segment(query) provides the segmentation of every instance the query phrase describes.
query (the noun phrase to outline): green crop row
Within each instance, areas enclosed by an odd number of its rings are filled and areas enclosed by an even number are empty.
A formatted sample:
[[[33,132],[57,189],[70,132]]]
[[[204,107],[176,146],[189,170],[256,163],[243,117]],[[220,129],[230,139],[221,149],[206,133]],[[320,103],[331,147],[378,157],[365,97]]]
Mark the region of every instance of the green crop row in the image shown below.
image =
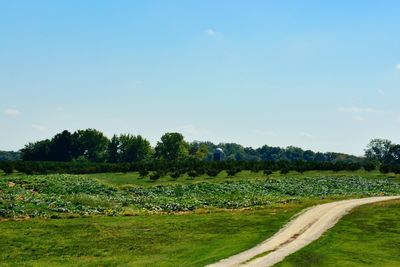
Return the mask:
[[[240,208],[267,205],[278,202],[299,201],[303,198],[352,197],[400,194],[400,184],[386,180],[369,180],[359,177],[329,177],[289,178],[227,181],[223,183],[212,183],[206,182],[184,185],[179,184],[148,187],[130,186],[122,189],[107,185],[89,177],[77,175],[57,174],[53,175],[7,176],[0,179],[0,217],[39,216],[46,217],[72,215],[122,215],[126,209],[159,212],[191,211],[200,208]]]

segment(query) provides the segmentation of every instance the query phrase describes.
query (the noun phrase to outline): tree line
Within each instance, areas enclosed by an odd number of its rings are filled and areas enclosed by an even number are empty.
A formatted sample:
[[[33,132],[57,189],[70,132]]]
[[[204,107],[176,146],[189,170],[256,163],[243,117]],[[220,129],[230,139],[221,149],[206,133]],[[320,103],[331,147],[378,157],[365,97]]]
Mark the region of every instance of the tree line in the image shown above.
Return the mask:
[[[363,169],[370,171],[377,169],[385,173],[391,172],[400,173],[400,145],[384,139],[373,139],[367,146],[364,157],[357,157],[350,155],[338,153],[323,153],[306,150],[290,146],[286,148],[272,147],[266,145],[257,149],[247,148],[235,143],[226,143],[216,145],[210,142],[186,142],[182,134],[178,133],[165,133],[153,149],[148,140],[139,135],[135,136],[128,134],[114,135],[110,140],[102,133],[94,129],[87,129],[74,132],[64,131],[49,139],[27,144],[20,152],[23,161],[6,161],[0,162],[0,169],[7,173],[11,173],[15,170],[26,174],[69,173],[78,174],[108,172],[121,172],[138,171],[143,177],[149,175],[153,180],[166,175],[176,178],[184,174],[193,177],[206,174],[211,177],[216,175],[225,170],[230,177],[243,170],[248,170],[257,172],[262,171],[267,175],[275,171],[286,173],[290,171],[304,172],[310,170],[330,170],[335,171],[348,170],[353,171]],[[222,148],[226,155],[225,160],[221,162],[212,162],[212,153],[216,147]]]
[[[188,159],[184,160],[173,161],[163,160],[156,160],[128,163],[103,163],[71,161],[67,162],[37,161],[8,161],[0,162],[0,169],[7,173],[11,173],[15,170],[21,173],[30,174],[45,174],[58,173],[81,174],[95,173],[118,172],[139,172],[141,177],[149,177],[154,180],[167,175],[173,178],[178,178],[186,174],[188,177],[196,177],[206,175],[213,178],[223,171],[229,176],[234,176],[238,173],[245,170],[254,172],[258,172],[262,171],[265,175],[269,175],[274,172],[279,171],[283,174],[293,171],[302,172],[313,170],[320,170],[343,171],[343,170],[354,171],[361,169],[371,170],[375,169],[374,166],[366,165],[359,163],[350,163],[341,161],[335,162],[316,162],[294,161],[223,161],[219,162],[213,161],[201,161],[193,159]]]
[[[0,151],[0,161],[13,161],[20,160],[21,157],[20,152],[10,151]]]
[[[167,133],[162,136],[160,141],[153,148],[148,140],[140,135],[123,134],[119,135],[115,135],[109,139],[100,131],[93,129],[88,129],[84,130],[78,130],[72,133],[66,130],[56,134],[53,138],[27,144],[21,151],[21,158],[26,161],[50,161],[67,162],[72,161],[106,163],[130,163],[153,160],[165,160],[170,161],[195,159],[201,161],[211,161],[213,158],[213,152],[218,147],[223,149],[226,161],[294,161],[317,162],[333,162],[342,161],[352,163],[359,162],[363,159],[355,156],[342,153],[335,153],[331,152],[325,153],[311,151],[292,146],[284,148],[276,147],[265,145],[259,148],[243,147],[242,145],[234,143],[225,143],[215,144],[211,142],[187,142],[181,133]]]
[[[395,173],[400,173],[400,144],[393,143],[392,141],[385,139],[373,139],[368,145],[365,153],[366,161],[375,166],[379,167],[380,171],[384,173],[394,172]]]

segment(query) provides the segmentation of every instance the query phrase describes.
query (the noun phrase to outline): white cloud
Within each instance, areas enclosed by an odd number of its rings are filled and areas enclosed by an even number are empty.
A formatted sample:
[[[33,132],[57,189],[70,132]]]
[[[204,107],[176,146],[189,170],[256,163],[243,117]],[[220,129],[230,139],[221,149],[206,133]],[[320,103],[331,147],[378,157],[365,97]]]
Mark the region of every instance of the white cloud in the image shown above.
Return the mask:
[[[383,113],[383,111],[372,108],[364,108],[356,107],[352,106],[354,107],[341,107],[337,108],[337,110],[338,112],[347,113],[361,114],[370,113]]]
[[[6,115],[13,116],[17,116],[21,114],[21,112],[20,111],[16,109],[8,108],[9,109],[5,109],[4,112]]]
[[[31,127],[36,130],[43,132],[45,132],[49,129],[47,127],[42,125],[36,124],[32,124]]]
[[[210,36],[214,36],[220,33],[218,32],[213,29],[207,29],[203,31],[205,32],[204,33]]]
[[[385,111],[372,108],[369,107],[365,108],[358,107],[352,106],[354,107],[340,107],[336,110],[342,113],[350,114],[353,121],[360,122],[364,122],[371,118],[371,116],[375,116],[379,114],[388,114]]]
[[[364,117],[360,115],[356,115],[352,117],[353,120],[358,122],[362,122],[366,121],[365,117]]]
[[[400,64],[397,64],[395,67],[396,69],[400,71]]]
[[[200,130],[195,127],[196,126],[190,125],[185,125],[177,128],[178,132],[182,132],[185,135],[186,134],[190,135],[195,136],[200,134]]]
[[[315,136],[309,133],[305,132],[301,132],[298,134],[302,137],[309,139],[315,139]]]

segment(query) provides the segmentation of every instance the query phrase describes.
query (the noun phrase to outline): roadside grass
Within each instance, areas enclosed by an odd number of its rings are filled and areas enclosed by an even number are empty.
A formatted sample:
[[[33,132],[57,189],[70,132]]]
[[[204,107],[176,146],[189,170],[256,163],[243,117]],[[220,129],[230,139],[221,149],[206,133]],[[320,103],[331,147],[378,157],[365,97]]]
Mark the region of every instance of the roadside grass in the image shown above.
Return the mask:
[[[303,209],[316,203],[312,201],[301,203],[282,204],[260,209],[209,212],[205,210],[187,214],[171,214],[141,215],[130,217],[85,217],[70,219],[34,219],[19,221],[4,221],[0,223],[0,266],[113,266],[117,265],[130,266],[203,266],[250,248],[271,236],[296,214]]]
[[[223,171],[215,177],[210,177],[206,175],[199,176],[194,178],[188,177],[186,174],[176,179],[169,176],[164,176],[154,182],[147,177],[144,178],[139,176],[138,172],[120,173],[110,173],[88,174],[86,176],[95,178],[102,182],[117,186],[131,185],[150,186],[172,184],[191,184],[201,182],[206,182],[221,183],[230,180],[246,180],[265,179],[267,176],[260,172],[242,171],[232,177],[228,177],[227,172]],[[384,174],[378,171],[373,171],[369,172],[362,170],[357,171],[309,171],[302,173],[292,171],[287,174],[282,174],[279,172],[274,172],[267,177],[272,179],[290,177],[294,178],[327,176],[332,177],[348,177],[355,176],[362,177],[366,179],[386,179],[400,183],[400,174],[396,174],[392,173]]]
[[[400,266],[400,200],[395,200],[368,205],[357,208],[349,214],[344,217],[337,225],[326,233],[318,240],[294,254],[285,259],[283,262],[276,265],[277,267],[304,266],[310,267],[315,266],[344,266],[342,267],[365,266],[395,267]]]

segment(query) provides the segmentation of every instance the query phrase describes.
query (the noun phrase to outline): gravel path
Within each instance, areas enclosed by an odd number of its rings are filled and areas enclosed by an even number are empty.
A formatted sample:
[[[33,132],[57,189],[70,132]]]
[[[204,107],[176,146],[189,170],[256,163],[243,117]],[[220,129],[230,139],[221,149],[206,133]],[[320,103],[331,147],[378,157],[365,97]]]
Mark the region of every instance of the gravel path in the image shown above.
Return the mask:
[[[299,250],[320,237],[326,231],[332,227],[345,215],[352,209],[361,205],[373,203],[381,201],[400,199],[400,196],[374,197],[339,201],[315,206],[304,211],[273,236],[255,247],[208,266],[209,267],[248,266],[263,266],[261,267],[271,266],[281,261],[287,256]]]

